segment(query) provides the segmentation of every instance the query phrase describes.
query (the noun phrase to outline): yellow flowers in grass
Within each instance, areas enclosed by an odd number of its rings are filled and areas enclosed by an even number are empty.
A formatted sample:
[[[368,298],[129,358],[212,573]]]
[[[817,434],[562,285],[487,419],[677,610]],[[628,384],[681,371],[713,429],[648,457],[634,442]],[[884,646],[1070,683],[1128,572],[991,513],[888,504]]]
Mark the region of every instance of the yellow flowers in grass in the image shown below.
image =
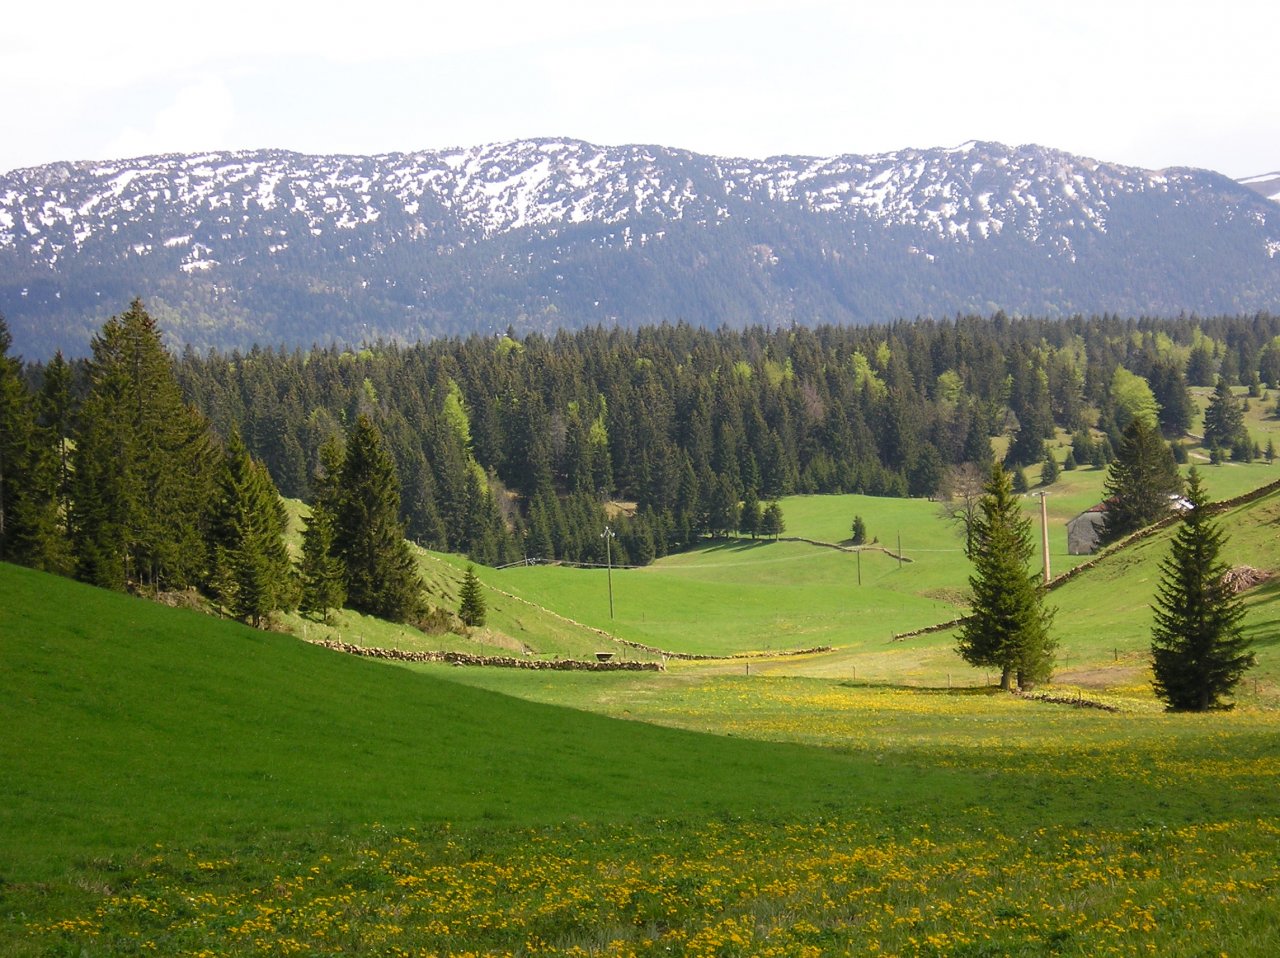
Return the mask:
[[[314,854],[266,864],[274,880],[250,891],[217,883],[216,872],[161,866],[147,878],[148,893],[123,892],[103,899],[94,913],[31,928],[53,950],[94,942],[95,951],[139,951],[148,940],[170,954],[252,956],[334,955],[477,956],[760,956],[1000,954],[1009,951],[1110,955],[1191,953],[1208,941],[1232,955],[1266,954],[1279,929],[1271,900],[1280,875],[1280,827],[1272,820],[1223,822],[1172,829],[1094,830],[1053,826],[1015,837],[996,829],[930,829],[928,835],[838,820],[803,823],[708,822],[697,825],[657,822],[644,826],[576,826],[499,836],[378,832],[365,844],[322,863]]]

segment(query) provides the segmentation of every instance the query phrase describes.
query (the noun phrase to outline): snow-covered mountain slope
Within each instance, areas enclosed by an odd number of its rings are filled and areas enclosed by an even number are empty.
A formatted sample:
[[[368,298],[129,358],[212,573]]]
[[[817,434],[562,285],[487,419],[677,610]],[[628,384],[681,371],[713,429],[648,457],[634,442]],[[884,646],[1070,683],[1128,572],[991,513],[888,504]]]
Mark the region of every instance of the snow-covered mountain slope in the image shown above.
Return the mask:
[[[123,161],[54,164],[0,175],[0,305],[20,342],[44,353],[52,345],[83,353],[83,332],[137,293],[157,302],[176,341],[202,345],[422,336],[475,329],[685,319],[696,322],[870,321],[959,310],[1163,312],[1255,310],[1280,304],[1280,211],[1252,190],[1206,170],[1149,171],[1103,163],[1044,148],[971,142],[955,149],[909,150],[868,157],[724,159],[653,146],[604,147],[547,138],[452,150],[372,156],[309,156],[277,151],[155,156]]]

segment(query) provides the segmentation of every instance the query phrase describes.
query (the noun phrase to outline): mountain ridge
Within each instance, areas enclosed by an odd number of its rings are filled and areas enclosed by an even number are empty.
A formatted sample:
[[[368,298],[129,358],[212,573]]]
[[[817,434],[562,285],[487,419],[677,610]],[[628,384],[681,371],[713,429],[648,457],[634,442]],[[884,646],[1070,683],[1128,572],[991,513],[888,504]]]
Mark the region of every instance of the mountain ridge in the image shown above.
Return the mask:
[[[406,339],[502,330],[542,331],[600,323],[631,325],[682,319],[701,325],[884,321],[914,315],[1004,309],[1014,313],[1252,311],[1280,303],[1280,209],[1255,188],[1210,171],[1176,167],[1152,172],[1045,148],[972,141],[948,149],[908,149],[868,156],[724,158],[653,145],[604,147],[569,138],[541,138],[439,150],[372,155],[313,155],[284,150],[229,151],[48,164],[0,175],[0,305],[20,346],[44,355],[56,348],[83,353],[94,325],[141,294],[169,330],[172,345],[235,347],[387,338]]]

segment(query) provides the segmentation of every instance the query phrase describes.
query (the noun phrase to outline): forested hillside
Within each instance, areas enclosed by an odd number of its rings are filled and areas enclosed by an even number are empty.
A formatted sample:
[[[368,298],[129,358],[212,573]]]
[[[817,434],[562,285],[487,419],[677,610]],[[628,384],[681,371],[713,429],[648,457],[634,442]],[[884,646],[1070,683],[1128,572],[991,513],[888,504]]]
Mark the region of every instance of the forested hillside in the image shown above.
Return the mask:
[[[162,361],[195,411],[225,440],[237,435],[284,495],[314,502],[333,464],[326,469],[322,448],[346,441],[362,418],[376,428],[393,462],[400,487],[399,510],[411,539],[492,565],[527,557],[603,562],[609,522],[614,539],[612,562],[642,564],[716,534],[775,535],[783,522],[768,502],[793,493],[859,492],[878,496],[936,496],[959,464],[989,462],[996,452],[1013,467],[1047,463],[1043,471],[1106,463],[1135,418],[1180,439],[1194,419],[1188,385],[1249,385],[1255,395],[1280,381],[1280,317],[1122,321],[1115,317],[1015,321],[1001,314],[890,325],[708,331],[690,325],[449,339],[414,346],[194,353]],[[111,381],[108,370],[128,367],[128,355],[26,368],[27,389],[41,398],[18,434],[57,453],[43,468],[51,475],[61,458],[64,513],[81,536],[97,519],[74,504],[95,467],[110,477],[115,420],[94,412]],[[1238,414],[1225,406],[1205,418],[1215,456],[1248,458],[1261,453],[1229,420]],[[177,448],[196,448],[201,466],[178,471],[209,483],[208,464],[216,454],[202,447],[183,447],[184,414],[173,398],[154,403],[157,437],[172,434]],[[190,514],[181,495],[160,495],[176,477],[143,468],[149,497]],[[1046,440],[1062,433],[1072,436],[1070,454],[1047,463]],[[144,569],[95,566],[91,577],[119,581]],[[72,436],[80,465],[66,475],[67,443]],[[187,553],[147,558],[177,568]],[[55,503],[41,521],[57,525]]]
[[[404,513],[411,536],[433,547],[467,552],[490,564],[526,555],[603,560],[603,500],[622,500],[636,505],[634,520],[621,519],[620,561],[645,562],[709,533],[731,531],[737,505],[799,492],[856,492],[893,496],[933,496],[951,465],[990,460],[993,440],[1013,465],[1040,463],[1055,429],[1074,434],[1081,463],[1104,462],[1134,416],[1152,414],[1168,438],[1182,436],[1193,414],[1187,384],[1280,382],[1280,318],[1266,315],[1204,320],[1015,320],[1000,315],[866,328],[835,327],[706,331],[679,323],[633,331],[595,329],[547,337],[471,337],[405,347],[386,345],[360,350],[183,354],[176,369],[186,392],[223,433],[237,427],[287,495],[310,498],[319,445],[364,411],[378,420],[396,459],[404,487]]]

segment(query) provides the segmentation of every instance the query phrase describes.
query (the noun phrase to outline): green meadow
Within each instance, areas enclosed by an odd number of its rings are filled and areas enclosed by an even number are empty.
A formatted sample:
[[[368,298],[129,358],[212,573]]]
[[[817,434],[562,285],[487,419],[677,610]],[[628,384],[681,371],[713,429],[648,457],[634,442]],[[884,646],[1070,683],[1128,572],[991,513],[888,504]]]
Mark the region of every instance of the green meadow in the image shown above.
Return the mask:
[[[1169,531],[1112,554],[1050,594],[1060,646],[1054,683],[1027,696],[1004,695],[954,654],[955,633],[900,634],[962,615],[968,564],[935,502],[839,496],[786,498],[787,537],[841,544],[856,513],[879,541],[859,553],[800,541],[721,540],[641,569],[613,569],[614,616],[610,618],[607,571],[551,567],[478,569],[491,615],[484,630],[428,633],[343,613],[330,625],[292,615],[275,634],[0,564],[0,954],[20,956],[545,955],[1273,955],[1280,928],[1273,901],[1280,878],[1280,585],[1268,581],[1247,593],[1246,629],[1259,657],[1227,713],[1167,715],[1149,692],[1150,599]],[[665,671],[589,673],[393,664],[344,655],[299,640],[329,637],[373,645],[546,658],[647,657],[619,639],[674,652],[752,657],[667,662]],[[1222,515],[1231,564],[1280,569],[1280,492]],[[1065,555],[1065,521],[1100,498],[1103,471],[1077,468],[1048,490],[1053,572],[1084,560]],[[455,603],[466,560],[419,552],[420,571],[440,607]],[[1222,499],[1271,481],[1269,465],[1204,466],[1211,494]],[[1038,524],[1040,501],[1030,496],[1024,506]],[[823,654],[778,654],[819,645]]]

